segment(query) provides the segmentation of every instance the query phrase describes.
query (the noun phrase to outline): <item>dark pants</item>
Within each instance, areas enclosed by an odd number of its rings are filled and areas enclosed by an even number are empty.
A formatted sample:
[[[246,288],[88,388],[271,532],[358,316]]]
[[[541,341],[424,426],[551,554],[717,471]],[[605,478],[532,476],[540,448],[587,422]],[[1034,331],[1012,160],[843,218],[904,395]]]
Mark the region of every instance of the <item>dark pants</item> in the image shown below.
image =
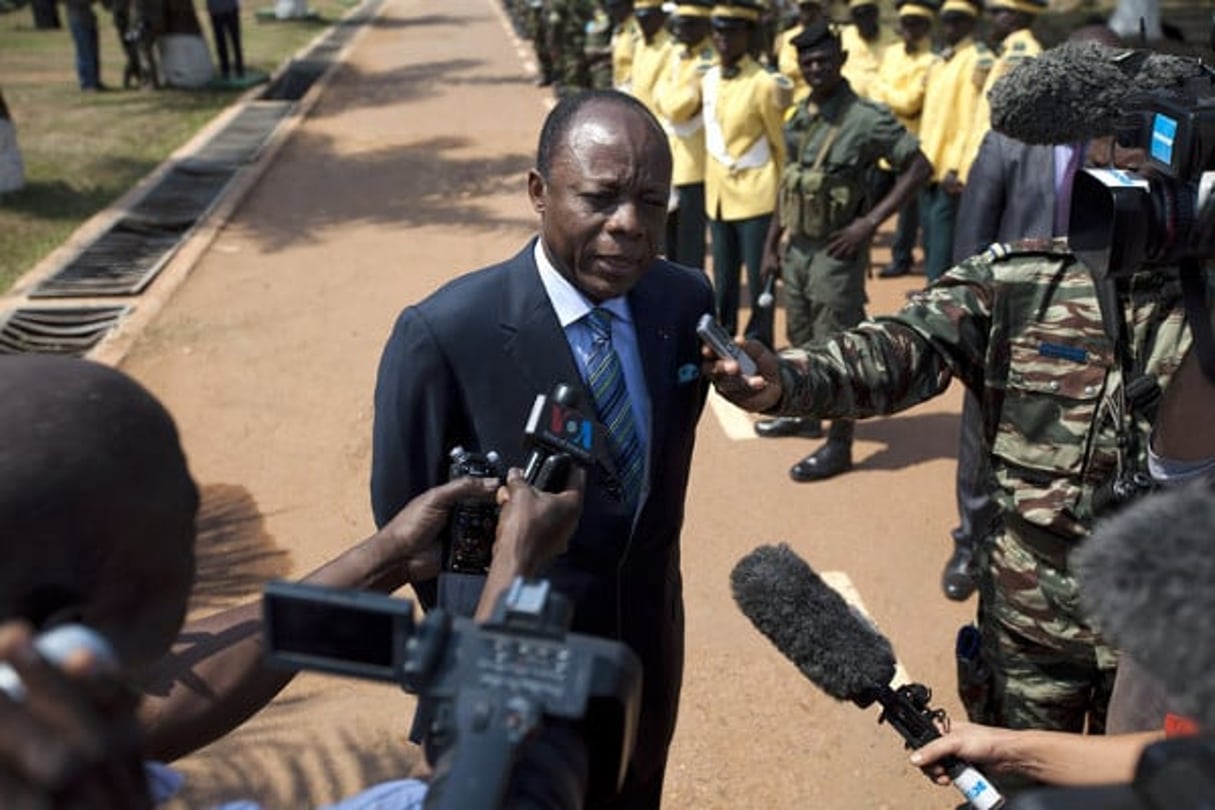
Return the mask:
[[[913,250],[916,244],[919,226],[919,212],[918,195],[912,195],[899,210],[898,215],[895,235],[891,250],[893,263],[909,268],[914,265]]]
[[[93,89],[100,86],[99,50],[99,37],[96,21],[69,19],[69,26],[73,39],[75,50],[75,62],[78,82],[81,89]]]
[[[727,332],[732,335],[738,334],[738,311],[740,303],[740,271],[745,264],[750,300],[751,315],[744,333],[746,337],[759,340],[769,347],[773,346],[773,307],[759,308],[757,302],[761,285],[760,275],[764,247],[772,214],[767,214],[747,219],[728,221],[710,219],[709,224],[712,240],[713,270],[717,316]]]
[[[668,218],[666,233],[666,256],[670,260],[686,266],[700,269],[704,268],[706,249],[706,232],[707,216],[705,209],[704,183],[681,185],[675,187],[679,202],[677,210],[671,212]]]
[[[920,217],[924,252],[924,272],[929,284],[940,277],[952,264],[952,253],[955,221],[957,217],[959,197],[948,194],[940,184],[934,182],[921,192],[919,200]]]
[[[978,543],[989,534],[998,513],[997,507],[989,495],[989,455],[984,445],[982,411],[981,406],[976,396],[968,390],[965,394],[960,424],[957,471],[956,476],[956,497],[960,525],[951,532],[957,545],[975,549]]]
[[[221,76],[227,79],[230,75],[230,69],[228,44],[231,43],[236,77],[243,77],[244,73],[243,54],[241,40],[240,19],[238,10],[221,12],[210,12],[210,16],[214,40],[219,62]]]

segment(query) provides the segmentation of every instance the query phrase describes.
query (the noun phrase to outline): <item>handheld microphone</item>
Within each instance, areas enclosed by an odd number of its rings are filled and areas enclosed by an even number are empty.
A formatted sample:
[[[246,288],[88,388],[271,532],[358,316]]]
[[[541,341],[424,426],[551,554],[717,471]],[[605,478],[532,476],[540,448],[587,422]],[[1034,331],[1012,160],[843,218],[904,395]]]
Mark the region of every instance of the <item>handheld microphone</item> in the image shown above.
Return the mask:
[[[1077,549],[1070,561],[1078,579],[1082,604],[1105,635],[1147,672],[1159,680],[1180,709],[1207,730],[1215,729],[1215,562],[1215,483],[1201,481],[1148,495],[1095,526],[1092,536]]]
[[[1147,96],[1184,98],[1192,81],[1206,75],[1202,63],[1196,59],[1112,48],[1091,42],[1066,42],[1034,58],[1021,62],[996,82],[989,93],[992,128],[1012,138],[1030,144],[1062,144],[1079,142],[1114,133],[1118,120]]]
[[[918,748],[941,735],[934,722],[945,719],[944,711],[929,709],[930,690],[919,683],[890,688],[897,667],[891,643],[868,620],[851,607],[785,544],[759,547],[739,561],[731,574],[732,592],[741,611],[811,682],[836,700],[851,701],[863,709],[876,701],[883,707],[878,723],[887,722],[901,735],[909,748]],[[940,761],[954,784],[975,810],[988,810],[1004,806],[1003,797],[975,767],[954,756]]]

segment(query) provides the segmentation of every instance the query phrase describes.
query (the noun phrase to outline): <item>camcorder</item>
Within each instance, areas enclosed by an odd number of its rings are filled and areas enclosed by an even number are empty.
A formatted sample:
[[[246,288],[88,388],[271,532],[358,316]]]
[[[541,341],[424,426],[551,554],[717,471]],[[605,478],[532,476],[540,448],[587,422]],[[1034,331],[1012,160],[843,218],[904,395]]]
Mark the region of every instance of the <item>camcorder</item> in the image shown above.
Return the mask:
[[[601,449],[604,445],[602,425],[579,411],[578,391],[566,384],[558,382],[548,395],[537,394],[523,429],[523,442],[527,457],[523,472],[527,482],[541,491],[556,492],[565,488],[574,463],[587,468],[601,464]],[[446,531],[438,587],[438,604],[460,616],[470,617],[474,614],[492,559],[492,550],[497,526],[498,508],[493,502],[465,501],[454,506]],[[498,453],[494,449],[482,454],[457,447],[450,452],[449,480],[469,476],[495,478],[504,481],[506,471]],[[609,475],[609,489],[615,484]]]
[[[1104,810],[1212,810],[1215,806],[1215,737],[1178,737],[1157,743],[1146,748],[1137,765],[1134,780],[1130,785],[1064,789],[1048,789],[1026,792],[1009,803],[1008,810],[1090,810],[1095,807]]]
[[[435,607],[416,625],[411,601],[366,592],[286,582],[270,582],[263,595],[267,660],[275,665],[400,684],[405,692],[433,702],[428,741],[438,758],[425,806],[433,810],[486,810],[503,807],[551,808],[557,810],[581,807],[586,795],[612,795],[622,783],[635,738],[641,691],[641,664],[625,644],[568,632],[572,616],[569,603],[544,580],[517,579],[500,599],[489,621],[479,624]]]
[[[1114,137],[1119,147],[1141,149],[1146,159],[1141,171],[1089,168],[1076,174],[1072,191],[1068,238],[1069,247],[1093,274],[1105,326],[1123,374],[1124,412],[1152,415],[1162,393],[1156,380],[1142,373],[1132,354],[1123,301],[1129,279],[1136,274],[1175,268],[1198,357],[1206,376],[1215,384],[1215,337],[1212,333],[1207,275],[1203,268],[1215,254],[1215,72],[1204,65],[1204,75],[1189,82],[1183,97],[1141,96],[1137,108],[1123,111]],[[1093,512],[1098,516],[1111,513],[1154,489],[1152,478],[1136,463],[1123,463],[1117,476],[1094,493]],[[1139,438],[1124,425],[1118,438],[1128,461],[1141,455],[1136,449]]]

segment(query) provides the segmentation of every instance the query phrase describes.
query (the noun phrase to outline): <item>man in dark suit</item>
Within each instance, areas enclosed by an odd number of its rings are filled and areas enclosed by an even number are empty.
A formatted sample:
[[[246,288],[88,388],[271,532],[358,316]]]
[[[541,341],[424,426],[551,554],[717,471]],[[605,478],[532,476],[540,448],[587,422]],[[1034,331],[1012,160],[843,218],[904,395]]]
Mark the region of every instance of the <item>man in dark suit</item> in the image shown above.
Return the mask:
[[[954,263],[984,252],[992,243],[1009,243],[1028,238],[1047,238],[1066,235],[1072,181],[1085,156],[1085,144],[1031,145],[1012,139],[991,129],[985,136],[962,193],[955,230]],[[986,451],[982,446],[981,406],[972,393],[966,392],[960,426],[956,493],[960,524],[951,532],[955,547],[942,572],[942,589],[947,597],[956,601],[966,600],[977,587],[973,567],[974,548],[987,532],[998,511],[987,493]]]
[[[666,134],[647,110],[632,98],[612,91],[594,91],[563,100],[550,114],[541,132],[536,166],[528,176],[529,197],[541,220],[540,236],[511,260],[458,278],[400,316],[382,357],[376,391],[371,490],[376,523],[383,523],[413,496],[445,479],[452,447],[498,452],[507,464],[523,466],[522,430],[535,396],[565,381],[581,391],[583,407],[608,425],[611,476],[624,484],[615,496],[605,470],[594,470],[589,477],[582,520],[566,551],[544,573],[575,602],[574,629],[625,641],[640,656],[644,669],[643,701],[636,748],[618,807],[657,807],[679,697],[683,657],[683,615],[678,543],[696,425],[708,390],[699,376],[698,316],[712,310],[712,292],[704,274],[659,259],[672,172]],[[606,396],[604,380],[616,381],[615,397]]]

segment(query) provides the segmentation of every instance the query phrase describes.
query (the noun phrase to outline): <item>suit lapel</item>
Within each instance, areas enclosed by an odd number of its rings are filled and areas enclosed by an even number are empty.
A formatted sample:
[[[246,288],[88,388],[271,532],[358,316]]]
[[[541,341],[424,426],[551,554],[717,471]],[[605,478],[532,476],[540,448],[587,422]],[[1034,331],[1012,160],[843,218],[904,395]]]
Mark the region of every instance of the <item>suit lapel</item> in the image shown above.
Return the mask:
[[[670,412],[670,399],[674,389],[673,380],[676,346],[674,326],[668,322],[669,308],[663,306],[661,278],[655,267],[651,268],[629,295],[630,308],[634,319],[638,346],[645,377],[650,408],[649,455],[653,469],[654,449],[659,444],[659,438],[667,435]]]

